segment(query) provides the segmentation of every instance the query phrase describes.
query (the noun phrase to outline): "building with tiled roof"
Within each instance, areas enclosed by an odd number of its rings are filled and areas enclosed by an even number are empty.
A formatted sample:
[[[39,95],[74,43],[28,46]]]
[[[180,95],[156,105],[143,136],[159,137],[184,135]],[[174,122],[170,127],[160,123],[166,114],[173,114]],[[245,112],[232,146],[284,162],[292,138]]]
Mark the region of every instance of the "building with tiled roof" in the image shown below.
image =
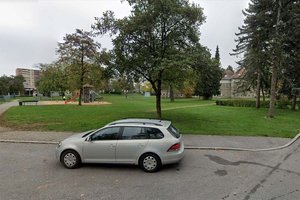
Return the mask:
[[[239,68],[236,72],[229,70],[225,70],[224,75],[220,82],[221,86],[220,85],[220,90],[221,94],[217,97],[226,98],[250,98],[255,97],[255,93],[252,91],[247,90],[247,89],[242,87],[243,76],[245,75],[245,68]]]

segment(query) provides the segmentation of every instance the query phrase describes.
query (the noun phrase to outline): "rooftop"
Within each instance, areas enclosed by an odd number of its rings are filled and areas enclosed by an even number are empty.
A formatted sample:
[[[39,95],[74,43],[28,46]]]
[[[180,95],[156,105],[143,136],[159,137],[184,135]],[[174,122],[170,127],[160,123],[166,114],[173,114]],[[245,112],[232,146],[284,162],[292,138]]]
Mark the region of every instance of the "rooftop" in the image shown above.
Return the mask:
[[[240,68],[236,71],[234,72],[230,70],[225,70],[224,74],[222,79],[224,80],[225,79],[239,79],[243,77],[245,73],[245,69],[246,68],[242,67]]]

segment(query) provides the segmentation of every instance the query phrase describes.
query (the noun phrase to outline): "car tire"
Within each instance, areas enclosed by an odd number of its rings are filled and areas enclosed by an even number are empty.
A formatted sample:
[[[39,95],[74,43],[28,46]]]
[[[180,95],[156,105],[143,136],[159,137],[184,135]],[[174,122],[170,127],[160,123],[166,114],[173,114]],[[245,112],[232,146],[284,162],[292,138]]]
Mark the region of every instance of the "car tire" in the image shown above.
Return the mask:
[[[151,153],[146,153],[141,156],[139,160],[139,166],[146,172],[150,173],[155,172],[159,170],[161,166],[161,161],[159,157],[155,154]]]
[[[68,150],[64,151],[61,155],[61,159],[60,160],[64,167],[70,169],[74,169],[79,167],[81,163],[81,159],[79,155],[76,151],[72,150]]]

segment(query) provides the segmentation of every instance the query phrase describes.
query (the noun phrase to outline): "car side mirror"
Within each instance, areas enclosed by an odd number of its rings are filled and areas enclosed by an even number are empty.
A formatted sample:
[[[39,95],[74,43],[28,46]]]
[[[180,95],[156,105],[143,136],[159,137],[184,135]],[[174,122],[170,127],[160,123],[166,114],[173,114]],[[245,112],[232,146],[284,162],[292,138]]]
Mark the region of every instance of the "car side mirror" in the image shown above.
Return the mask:
[[[85,141],[89,142],[93,141],[92,140],[91,136],[88,136],[85,140]]]

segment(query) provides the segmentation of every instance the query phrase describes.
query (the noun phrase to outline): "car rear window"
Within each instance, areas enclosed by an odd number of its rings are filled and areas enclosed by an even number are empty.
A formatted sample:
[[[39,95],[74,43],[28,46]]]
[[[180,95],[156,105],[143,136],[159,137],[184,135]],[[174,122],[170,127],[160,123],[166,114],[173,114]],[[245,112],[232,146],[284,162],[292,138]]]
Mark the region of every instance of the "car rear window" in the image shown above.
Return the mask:
[[[149,139],[160,139],[164,137],[163,133],[158,129],[156,128],[144,128],[145,133],[147,134]]]
[[[167,130],[176,138],[179,138],[180,137],[180,133],[179,133],[178,129],[177,129],[171,124],[168,128]]]

